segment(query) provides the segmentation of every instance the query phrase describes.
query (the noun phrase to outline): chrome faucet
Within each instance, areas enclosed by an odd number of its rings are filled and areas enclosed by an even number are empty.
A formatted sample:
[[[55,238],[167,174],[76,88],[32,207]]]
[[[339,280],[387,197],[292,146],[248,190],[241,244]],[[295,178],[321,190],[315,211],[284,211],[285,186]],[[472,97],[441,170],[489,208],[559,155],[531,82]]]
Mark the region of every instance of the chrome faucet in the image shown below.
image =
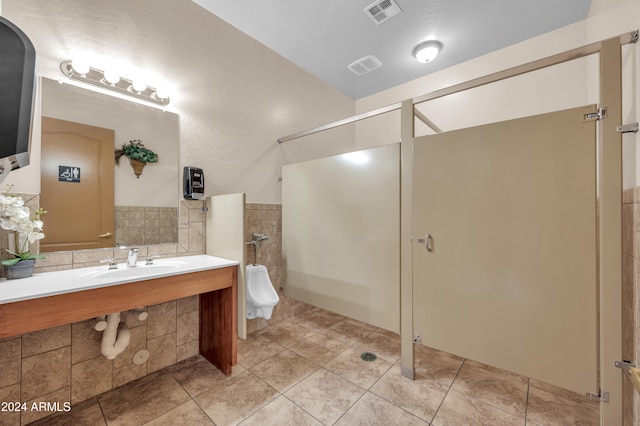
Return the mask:
[[[106,259],[100,260],[100,263],[107,263],[109,264],[109,268],[107,269],[118,269],[117,262],[115,258],[108,258],[110,259]]]
[[[135,267],[137,264],[137,262],[138,248],[131,248],[128,254],[127,265],[129,267]]]

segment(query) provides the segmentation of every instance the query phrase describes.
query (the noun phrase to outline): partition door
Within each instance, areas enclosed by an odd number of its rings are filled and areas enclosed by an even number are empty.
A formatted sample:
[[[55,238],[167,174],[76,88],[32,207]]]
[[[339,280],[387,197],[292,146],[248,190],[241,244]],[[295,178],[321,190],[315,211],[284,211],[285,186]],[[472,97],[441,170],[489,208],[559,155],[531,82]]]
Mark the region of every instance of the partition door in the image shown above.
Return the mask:
[[[597,341],[596,140],[595,123],[583,120],[595,107],[589,106],[414,139],[414,166],[413,258],[414,270],[414,329],[425,345],[579,392],[597,392]]]

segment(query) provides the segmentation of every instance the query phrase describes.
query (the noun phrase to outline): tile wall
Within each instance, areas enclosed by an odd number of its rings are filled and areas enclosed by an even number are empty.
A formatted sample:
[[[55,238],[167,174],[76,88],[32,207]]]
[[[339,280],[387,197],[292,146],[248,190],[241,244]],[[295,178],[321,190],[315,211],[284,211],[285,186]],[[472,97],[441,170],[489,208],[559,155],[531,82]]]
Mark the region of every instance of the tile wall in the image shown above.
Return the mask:
[[[199,298],[195,296],[146,307],[148,318],[142,322],[131,314],[123,314],[123,319],[131,330],[131,343],[125,351],[113,360],[107,360],[100,352],[101,333],[92,329],[93,319],[74,323],[0,340],[0,402],[26,402],[27,410],[0,411],[0,425],[25,424],[50,414],[56,409],[64,409],[64,402],[75,404],[185,359],[198,353],[199,316]],[[205,224],[202,201],[181,201],[179,206],[178,243],[139,246],[141,260],[149,254],[171,257],[204,253]],[[104,249],[46,253],[46,259],[37,261],[36,273],[100,265],[100,260],[115,257],[121,262],[126,259],[127,251],[110,248]],[[133,364],[133,356],[143,348],[151,353],[148,361],[140,365]],[[38,209],[39,196],[32,194],[20,194],[31,209]],[[40,410],[32,410],[34,402],[59,403]],[[0,236],[2,250],[8,246],[8,233],[2,229]],[[37,250],[37,244],[30,249]]]
[[[640,330],[638,326],[640,307],[640,279],[639,275],[640,245],[640,187],[624,190],[623,197],[622,221],[623,227],[623,249],[622,294],[623,300],[622,307],[623,341],[622,356],[624,360],[632,361],[636,363],[640,362]],[[633,386],[627,375],[623,374],[623,413],[624,425],[637,425],[636,421],[640,418],[640,393],[634,390]]]
[[[185,359],[198,353],[199,304],[197,296],[146,307],[149,317],[143,322],[131,315],[123,316],[132,333],[131,343],[125,351],[113,360],[108,360],[99,353],[102,334],[92,329],[93,319],[0,340],[0,401],[25,401],[30,408],[34,402],[60,403],[57,408],[64,409],[64,402],[75,404]],[[252,333],[274,323],[313,308],[284,296],[282,291],[281,256],[281,206],[272,204],[246,204],[246,241],[251,240],[251,233],[261,233],[270,237],[259,244],[257,263],[266,265],[271,279],[281,298],[271,320],[257,319],[248,321],[248,332]],[[205,248],[205,218],[202,209],[204,202],[181,200],[178,210],[178,243],[139,245],[139,257],[143,258],[148,254],[170,257],[203,253]],[[114,248],[103,249],[46,253],[46,258],[37,261],[36,273],[100,265],[100,260],[115,257],[121,262],[126,261],[127,251]],[[0,424],[24,424],[49,415],[56,406],[50,406],[48,410],[38,411],[31,410],[11,412],[0,412]],[[140,366],[133,363],[132,356],[143,348],[150,352],[150,359]],[[35,194],[20,194],[32,210],[39,208],[39,196]],[[0,229],[1,249],[8,247],[8,233]],[[254,255],[252,247],[247,245],[246,261],[254,263]],[[38,250],[37,242],[30,249]],[[128,209],[130,215],[136,209]]]
[[[257,263],[267,266],[272,283],[279,295],[281,301],[275,306],[271,320],[260,319],[247,320],[247,330],[249,334],[294,315],[314,308],[313,307],[284,296],[282,287],[284,282],[282,263],[282,206],[278,204],[257,204],[247,203],[245,217],[245,241],[251,241],[253,233],[265,234],[270,239],[259,242]],[[247,244],[245,256],[246,264],[251,264],[255,262],[253,246]]]
[[[172,207],[152,207],[130,206],[115,206],[115,241],[121,245],[140,245],[159,244],[176,242],[178,237],[178,223],[177,218],[178,212],[178,208]]]

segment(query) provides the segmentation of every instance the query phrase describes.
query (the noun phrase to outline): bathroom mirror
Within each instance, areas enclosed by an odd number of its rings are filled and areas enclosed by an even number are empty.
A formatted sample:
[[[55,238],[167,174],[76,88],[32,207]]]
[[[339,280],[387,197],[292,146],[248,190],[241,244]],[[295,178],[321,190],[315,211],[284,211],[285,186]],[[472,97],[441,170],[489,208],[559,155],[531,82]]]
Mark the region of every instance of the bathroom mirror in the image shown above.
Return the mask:
[[[147,164],[140,176],[136,176],[126,157],[122,157],[118,164],[114,163],[114,187],[115,231],[112,245],[142,245],[178,242],[178,196],[180,192],[179,151],[179,115],[153,107],[100,93],[70,84],[42,78],[40,84],[42,99],[41,116],[114,130],[115,149],[121,148],[122,144],[134,140],[141,140],[145,146],[158,154],[159,162]]]

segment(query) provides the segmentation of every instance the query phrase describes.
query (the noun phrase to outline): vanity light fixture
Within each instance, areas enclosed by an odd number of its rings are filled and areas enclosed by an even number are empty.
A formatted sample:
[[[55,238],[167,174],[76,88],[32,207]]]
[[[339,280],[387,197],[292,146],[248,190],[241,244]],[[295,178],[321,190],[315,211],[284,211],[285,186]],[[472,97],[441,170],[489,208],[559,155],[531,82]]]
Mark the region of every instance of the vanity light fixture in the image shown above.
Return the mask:
[[[433,60],[437,56],[439,52],[442,48],[442,43],[435,40],[430,40],[421,43],[416,46],[413,51],[413,54],[419,62],[423,63],[427,63]]]
[[[81,62],[67,60],[62,62],[60,65],[61,72],[70,79],[93,85],[104,89],[109,90],[125,95],[134,97],[163,107],[169,104],[170,99],[167,93],[138,81],[133,81],[123,77],[112,71],[104,71],[85,65]]]

